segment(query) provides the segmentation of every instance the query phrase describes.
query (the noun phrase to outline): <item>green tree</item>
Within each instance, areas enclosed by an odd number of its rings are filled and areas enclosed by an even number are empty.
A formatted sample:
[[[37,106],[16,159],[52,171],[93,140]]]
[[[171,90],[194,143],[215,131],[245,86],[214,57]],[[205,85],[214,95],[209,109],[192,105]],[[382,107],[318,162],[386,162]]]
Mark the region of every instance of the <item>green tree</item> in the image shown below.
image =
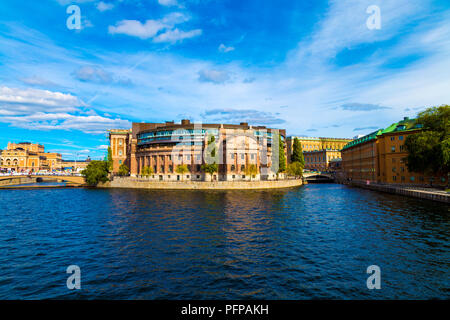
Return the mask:
[[[281,134],[278,135],[279,143],[279,156],[278,154],[279,162],[279,166],[278,173],[285,172],[286,170],[286,159],[284,145],[284,141],[282,141],[281,136]]]
[[[129,170],[128,166],[124,165],[126,164],[121,164],[119,168],[118,174],[120,175],[118,176],[127,176],[129,174]]]
[[[201,167],[204,172],[210,174],[212,176],[214,173],[218,172],[218,165],[215,163],[211,164],[203,164],[202,167]]]
[[[96,186],[98,183],[103,182],[107,182],[108,180],[108,163],[104,161],[92,160],[88,165],[81,173],[84,177],[87,184],[91,186]]]
[[[205,162],[209,164],[215,163],[219,162],[218,161],[217,147],[215,141],[215,136],[213,135],[209,135],[206,149]]]
[[[142,175],[146,176],[147,177],[148,177],[153,174],[154,174],[153,168],[148,166],[144,166],[142,170]]]
[[[291,162],[299,162],[304,168],[304,158],[302,148],[300,141],[296,136],[294,139],[293,148],[293,152],[291,158]]]
[[[287,173],[289,176],[300,177],[302,176],[303,172],[303,165],[299,162],[296,161],[291,163],[287,166]]]
[[[188,172],[189,172],[189,170],[187,166],[188,165],[183,164],[182,165],[178,165],[176,168],[176,173],[180,174],[183,180],[183,178],[184,174]]]
[[[250,181],[254,175],[255,177],[257,173],[258,175],[258,170],[256,165],[254,164],[249,164],[245,169],[245,174],[250,176]]]
[[[113,166],[112,151],[111,147],[108,147],[107,158],[108,171],[110,172],[113,171]]]
[[[419,114],[416,120],[416,125],[422,125],[423,130],[418,133],[407,136],[405,140],[405,146],[408,152],[406,160],[407,166],[409,171],[430,174],[443,174],[448,176],[450,165],[450,106],[444,105],[442,106],[429,108]]]

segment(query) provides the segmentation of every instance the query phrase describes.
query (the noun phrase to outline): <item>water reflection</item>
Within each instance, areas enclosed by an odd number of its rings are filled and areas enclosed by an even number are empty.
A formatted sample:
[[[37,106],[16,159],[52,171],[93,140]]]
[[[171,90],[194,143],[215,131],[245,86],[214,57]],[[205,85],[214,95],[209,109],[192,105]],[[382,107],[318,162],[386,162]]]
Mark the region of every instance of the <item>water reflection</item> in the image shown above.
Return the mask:
[[[450,221],[446,205],[330,184],[321,184],[276,191],[180,191],[65,189],[51,190],[5,190],[0,193],[0,225],[4,231],[0,236],[0,298],[94,298],[235,299],[378,298],[448,298]],[[84,290],[69,293],[65,287],[65,266],[77,263],[82,269]],[[365,287],[367,265],[379,264],[383,275],[383,290],[372,292]]]

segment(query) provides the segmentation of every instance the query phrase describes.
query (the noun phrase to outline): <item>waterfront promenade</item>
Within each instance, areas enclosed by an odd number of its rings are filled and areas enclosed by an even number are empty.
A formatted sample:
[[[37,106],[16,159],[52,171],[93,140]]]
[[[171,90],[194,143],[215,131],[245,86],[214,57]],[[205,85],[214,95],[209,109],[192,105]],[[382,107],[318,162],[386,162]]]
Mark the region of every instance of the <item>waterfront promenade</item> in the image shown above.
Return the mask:
[[[433,188],[425,188],[418,186],[407,186],[387,184],[371,183],[368,184],[363,182],[353,181],[338,181],[340,183],[351,186],[359,187],[367,189],[395,194],[418,198],[442,202],[446,203],[450,203],[450,193],[446,192],[446,191]]]

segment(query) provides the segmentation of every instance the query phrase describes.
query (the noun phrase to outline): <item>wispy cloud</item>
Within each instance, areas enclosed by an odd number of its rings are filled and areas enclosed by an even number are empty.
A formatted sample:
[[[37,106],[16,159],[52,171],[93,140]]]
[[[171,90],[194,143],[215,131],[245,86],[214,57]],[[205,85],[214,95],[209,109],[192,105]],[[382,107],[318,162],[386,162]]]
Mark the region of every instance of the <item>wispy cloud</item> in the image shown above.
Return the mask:
[[[223,43],[219,45],[218,50],[221,52],[228,53],[226,52],[234,51],[235,49],[234,47],[230,46],[226,47]]]
[[[197,29],[188,31],[181,31],[177,28],[173,30],[169,30],[161,34],[154,38],[154,42],[158,43],[163,42],[168,42],[173,43],[187,39],[196,37],[202,34],[202,30],[201,29]]]
[[[354,128],[353,131],[358,131],[373,130],[379,129],[379,127],[375,126],[370,126],[366,127]]]
[[[169,42],[174,43],[186,39],[196,37],[202,34],[202,29],[197,29],[186,31],[180,30],[179,28],[175,28],[176,25],[186,22],[190,20],[190,16],[179,12],[173,12],[160,19],[155,20],[153,19],[146,20],[144,24],[137,20],[122,20],[117,22],[115,26],[109,26],[108,30],[110,34],[123,34],[140,38],[141,39],[146,39],[153,38],[154,43]]]
[[[211,82],[215,84],[221,84],[225,82],[230,78],[229,74],[225,71],[213,70],[205,70],[207,69],[199,71],[199,75],[198,80],[202,82]]]
[[[23,89],[4,87],[0,87],[0,122],[9,124],[16,127],[37,130],[79,130],[84,132],[97,134],[104,133],[106,129],[118,126],[126,128],[130,125],[129,121],[118,118],[113,119],[101,116],[92,111],[88,116],[83,110],[84,103],[74,96],[69,94],[36,89]]]
[[[248,122],[251,126],[252,124],[257,125],[272,125],[281,124],[285,123],[285,120],[278,118],[273,114],[269,112],[263,112],[258,110],[252,109],[229,109],[217,109],[207,110],[202,114],[202,118],[208,121],[212,121],[224,123],[239,123],[243,121]]]
[[[114,4],[112,3],[106,3],[102,1],[100,1],[96,6],[98,10],[102,12],[106,11],[111,10],[114,8]]]
[[[344,110],[355,111],[370,111],[386,109],[391,109],[390,107],[386,107],[378,105],[365,103],[367,104],[361,103],[346,103],[348,104],[344,104],[340,107]]]

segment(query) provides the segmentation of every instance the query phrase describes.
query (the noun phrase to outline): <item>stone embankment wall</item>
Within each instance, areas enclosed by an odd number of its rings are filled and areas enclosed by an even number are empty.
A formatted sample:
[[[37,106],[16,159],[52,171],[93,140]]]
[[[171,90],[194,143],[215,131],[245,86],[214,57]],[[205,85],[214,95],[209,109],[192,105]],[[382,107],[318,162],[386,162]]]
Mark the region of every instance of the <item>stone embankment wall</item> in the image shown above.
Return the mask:
[[[151,181],[144,178],[124,177],[114,177],[113,181],[107,182],[98,186],[98,187],[109,188],[131,188],[154,189],[179,189],[216,190],[250,189],[266,189],[283,188],[296,187],[302,185],[302,180],[300,179],[277,180],[267,181],[215,181],[211,182],[199,181],[178,181],[174,182],[166,181]]]
[[[436,201],[447,203],[450,203],[450,194],[443,191],[438,190],[429,188],[425,188],[406,186],[402,186],[382,184],[373,183],[367,184],[363,182],[351,181],[338,181],[341,183],[352,186],[364,188],[366,189],[384,192],[418,198]]]
[[[2,179],[0,181],[0,187],[16,185],[36,182],[36,178],[23,177],[17,176],[19,177],[14,177]]]

